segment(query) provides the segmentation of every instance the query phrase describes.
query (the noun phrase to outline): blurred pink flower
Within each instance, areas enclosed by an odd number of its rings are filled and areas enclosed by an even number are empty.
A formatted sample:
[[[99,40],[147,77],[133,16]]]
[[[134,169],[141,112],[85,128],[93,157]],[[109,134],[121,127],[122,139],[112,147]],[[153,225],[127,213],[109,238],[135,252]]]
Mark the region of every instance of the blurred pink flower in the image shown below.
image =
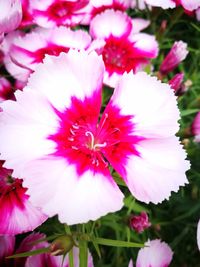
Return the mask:
[[[42,208],[43,212],[49,216],[59,215],[59,221],[71,224],[81,223],[96,219],[108,213],[119,210],[123,205],[123,195],[110,174],[109,165],[113,167],[123,178],[131,192],[136,198],[147,203],[151,202],[158,203],[169,197],[172,191],[177,191],[181,185],[187,183],[185,172],[189,167],[189,163],[185,159],[186,155],[175,134],[179,128],[179,112],[174,94],[168,84],[164,84],[143,72],[124,74],[113,94],[99,121],[101,106],[102,83],[104,74],[104,64],[100,56],[93,52],[79,51],[71,49],[68,53],[61,53],[58,57],[52,56],[46,56],[43,64],[39,64],[35,72],[31,75],[27,87],[15,93],[16,101],[5,101],[0,105],[3,109],[1,120],[4,126],[0,132],[0,144],[1,158],[6,160],[5,167],[14,169],[13,175],[24,178],[24,184],[28,189],[31,201],[36,206]]]
[[[139,250],[139,251],[136,262],[136,267],[168,267],[170,263],[172,260],[173,253],[170,247],[164,242],[158,239],[154,240],[150,240],[145,243],[145,247]],[[132,260],[131,260],[128,267],[133,267],[133,263]]]
[[[90,33],[94,40],[91,46],[90,50],[94,50],[100,55],[102,55],[104,62],[106,70],[104,79],[104,83],[112,87],[115,87],[119,79],[123,74],[125,72],[129,72],[131,71],[136,72],[141,69],[144,65],[148,64],[150,59],[156,57],[158,53],[158,44],[156,41],[154,36],[147,34],[138,32],[148,26],[149,22],[144,20],[136,19],[132,20],[127,14],[119,11],[110,10],[106,10],[106,11],[98,15],[91,21],[90,28]]]
[[[29,201],[29,197],[26,193],[27,190],[22,186],[22,179],[17,179],[12,177],[12,171],[2,167],[3,163],[4,162],[0,161],[0,215],[1,213],[0,220],[0,234],[8,234],[13,235],[33,230],[44,222],[48,218],[42,214],[40,210],[32,206]]]
[[[80,1],[74,0],[41,0],[43,1],[37,0],[29,0],[30,2],[30,7],[31,13],[33,17],[34,22],[40,26],[47,28],[52,28],[56,26],[74,26],[80,23],[81,21],[84,17],[87,11],[87,6],[89,2],[89,0],[78,0]]]
[[[46,266],[51,267],[58,267],[62,266],[65,267],[69,267],[69,258],[67,254],[63,261],[63,256],[52,256],[49,252],[45,253],[27,257],[11,259],[6,259],[6,257],[11,255],[25,252],[29,252],[35,250],[43,248],[48,248],[50,244],[46,241],[38,242],[39,240],[45,238],[45,235],[37,233],[32,233],[23,240],[17,250],[14,250],[15,246],[15,236],[0,236],[0,263],[2,267],[8,267],[12,266],[21,267],[42,267]],[[73,251],[74,267],[79,267],[79,251],[77,247],[73,247]],[[91,255],[88,251],[88,267],[93,267],[93,260]]]
[[[141,212],[141,214],[139,215],[135,215],[131,216],[130,221],[130,227],[138,233],[142,233],[143,231],[151,226],[151,223],[149,221],[148,214],[145,212]]]
[[[192,134],[195,136],[195,140],[196,142],[200,142],[200,112],[198,112],[193,121],[191,129],[192,130]]]
[[[174,8],[177,6],[181,5],[185,10],[190,11],[196,10],[199,6],[200,8],[200,0],[145,0],[147,4],[151,5],[152,6],[162,7],[163,9]]]
[[[187,45],[185,42],[181,41],[178,41],[174,43],[171,49],[164,59],[160,67],[160,72],[165,75],[174,70],[186,57],[188,53]]]

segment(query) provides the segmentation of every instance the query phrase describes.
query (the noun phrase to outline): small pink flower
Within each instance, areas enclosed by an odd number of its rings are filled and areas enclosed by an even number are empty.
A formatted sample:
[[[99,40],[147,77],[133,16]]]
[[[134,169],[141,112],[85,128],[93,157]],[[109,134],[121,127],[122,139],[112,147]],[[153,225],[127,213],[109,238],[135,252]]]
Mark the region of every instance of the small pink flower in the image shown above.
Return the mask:
[[[174,70],[186,57],[188,53],[187,46],[187,44],[186,43],[182,41],[179,41],[174,43],[171,49],[164,59],[160,67],[160,69],[161,73],[165,75]]]
[[[157,239],[150,241],[150,240],[145,243],[145,247],[139,250],[139,251],[136,262],[136,267],[168,267],[172,260],[173,253],[171,249],[165,242],[160,242],[162,241]],[[131,260],[129,263],[129,267],[133,267],[133,263]]]
[[[26,193],[27,189],[23,188],[21,179],[16,179],[11,177],[12,171],[2,167],[3,162],[0,162],[0,215],[1,213],[0,220],[0,234],[9,234],[13,235],[21,233],[30,231],[34,229],[44,222],[47,218],[40,211],[31,205],[28,199],[30,197]]]
[[[22,11],[21,4],[20,0],[0,0],[0,11],[1,9],[0,16],[0,34],[10,32],[16,29],[19,25],[21,21],[22,17]]]
[[[130,221],[130,227],[134,230],[139,233],[142,233],[143,231],[151,226],[151,223],[149,221],[148,214],[146,212],[142,212],[140,213],[142,214],[138,215],[131,216]]]
[[[87,49],[91,42],[91,38],[89,34],[85,31],[81,30],[73,31],[65,27],[61,26],[62,27],[56,27],[52,29],[37,28],[33,31],[21,37],[15,38],[12,45],[10,49],[10,56],[12,60],[15,64],[23,69],[27,69],[30,74],[34,70],[39,63],[42,62],[46,54],[58,56],[62,52],[68,52],[69,48],[83,49]]]
[[[14,91],[13,91],[11,83],[6,78],[2,77],[0,77],[0,102],[1,102],[8,99],[14,99]]]
[[[174,90],[176,94],[180,94],[182,90],[181,90],[183,86],[183,84],[184,74],[182,73],[177,73],[169,82],[169,84],[173,90]]]
[[[191,129],[194,136],[195,136],[195,140],[196,142],[200,142],[200,112],[198,112],[193,121]]]
[[[5,101],[1,104],[2,110],[1,119],[4,124],[0,132],[0,144],[1,158],[6,160],[5,167],[14,169],[13,175],[24,178],[24,184],[28,189],[31,202],[49,216],[58,214],[60,221],[70,224],[81,223],[96,219],[108,213],[119,210],[123,205],[123,195],[111,175],[109,166],[113,167],[123,178],[131,192],[136,198],[147,203],[151,202],[157,203],[169,197],[172,191],[177,191],[180,185],[187,183],[185,172],[189,167],[189,163],[185,159],[186,155],[181,146],[175,134],[179,128],[178,122],[179,114],[176,102],[176,98],[169,86],[142,72],[125,74],[119,82],[99,121],[101,106],[102,83],[104,74],[104,64],[100,56],[93,52],[79,51],[71,49],[68,53],[61,53],[58,57],[52,56],[46,56],[43,64],[39,64],[35,72],[31,75],[27,87],[15,93],[16,101]]]
[[[82,19],[83,19],[85,15],[87,10],[86,9],[89,2],[89,0],[79,0],[81,1],[73,0],[41,0],[43,1],[37,0],[30,0],[30,5],[31,13],[34,19],[34,22],[40,26],[47,28],[52,28],[56,26],[74,26],[80,23]]]
[[[106,70],[104,80],[105,84],[114,87],[124,72],[137,71],[147,64],[151,58],[155,58],[158,53],[158,45],[155,39],[155,37],[144,33],[140,33],[139,30],[145,28],[143,27],[148,26],[148,22],[144,25],[144,20],[140,21],[138,27],[137,23],[137,19],[132,21],[130,17],[125,13],[118,11],[110,10],[106,10],[106,11],[98,15],[91,21],[90,28],[90,33],[94,40],[90,50],[96,50],[97,53],[102,55],[105,64]]]

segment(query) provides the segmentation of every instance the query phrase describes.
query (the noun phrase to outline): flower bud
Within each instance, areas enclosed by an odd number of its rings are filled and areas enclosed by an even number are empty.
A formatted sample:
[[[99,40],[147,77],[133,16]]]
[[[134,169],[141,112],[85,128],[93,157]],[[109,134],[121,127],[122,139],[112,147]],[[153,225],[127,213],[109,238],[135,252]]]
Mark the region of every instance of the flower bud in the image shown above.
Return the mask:
[[[184,74],[182,73],[178,73],[169,81],[169,85],[170,85],[173,90],[174,88],[175,93],[178,94],[180,94],[178,93],[183,90],[180,90],[183,88],[181,87],[185,85],[183,85]]]
[[[185,59],[188,53],[187,46],[187,44],[186,43],[182,41],[179,41],[174,43],[171,49],[164,59],[160,67],[160,72],[165,75],[174,70],[180,63],[181,62]]]
[[[64,255],[71,250],[74,244],[74,243],[73,239],[71,235],[63,235],[65,236],[61,236],[55,239],[50,246],[50,251],[51,255],[56,256],[60,255]]]
[[[151,226],[151,222],[150,224],[148,216],[146,212],[141,212],[141,214],[139,215],[135,215],[131,216],[130,221],[130,227],[138,233],[142,233],[143,231]]]

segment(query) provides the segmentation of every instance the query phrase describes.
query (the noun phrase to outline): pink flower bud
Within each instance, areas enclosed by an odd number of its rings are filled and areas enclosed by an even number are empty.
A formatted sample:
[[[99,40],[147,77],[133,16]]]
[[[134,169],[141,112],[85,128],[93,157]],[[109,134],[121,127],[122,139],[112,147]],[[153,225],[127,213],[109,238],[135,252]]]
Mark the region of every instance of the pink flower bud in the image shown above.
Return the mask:
[[[141,214],[139,215],[133,215],[130,219],[130,227],[134,230],[139,233],[142,233],[143,231],[151,226],[151,222],[150,224],[148,216],[146,212],[141,212]]]
[[[171,49],[164,59],[160,67],[160,72],[165,75],[174,70],[180,63],[182,61],[186,58],[187,54],[188,54],[187,45],[186,43],[182,41],[177,41],[179,42],[175,42]]]
[[[192,133],[195,137],[195,141],[198,142],[200,142],[200,112],[198,112],[193,121],[191,128]]]
[[[176,93],[177,94],[179,94],[182,90],[181,91],[183,84],[184,74],[182,73],[177,73],[169,82],[169,84],[171,87]]]

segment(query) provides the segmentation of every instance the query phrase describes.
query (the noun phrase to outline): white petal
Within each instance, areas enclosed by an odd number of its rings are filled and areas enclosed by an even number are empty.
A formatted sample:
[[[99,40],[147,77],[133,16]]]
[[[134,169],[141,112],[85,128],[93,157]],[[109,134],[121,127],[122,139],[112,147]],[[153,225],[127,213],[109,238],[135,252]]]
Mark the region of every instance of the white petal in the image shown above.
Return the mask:
[[[43,210],[47,215],[52,216],[58,214],[59,219],[62,223],[66,223],[70,225],[80,223],[85,223],[91,220],[95,220],[102,216],[103,216],[110,212],[114,212],[122,208],[123,202],[123,195],[110,176],[107,177],[100,173],[94,173],[88,170],[80,176],[78,176],[73,165],[68,165],[64,159],[52,158],[46,158],[28,164],[25,170],[24,174],[27,178],[24,183],[27,188],[28,186],[28,193],[30,196],[30,201]]]
[[[161,83],[156,77],[152,77],[143,72],[140,72],[135,75],[131,73],[127,74],[124,74],[117,87],[115,90],[111,100],[114,104],[120,108],[121,114],[126,115],[132,115],[133,117],[132,121],[135,125],[133,134],[148,138],[162,137],[166,137],[170,136],[174,134],[178,131],[179,127],[178,123],[179,115],[179,111],[177,105],[176,98],[173,91],[168,84]]]
[[[35,72],[31,76],[28,83],[28,87],[38,91],[45,95],[52,105],[59,110],[62,110],[70,106],[71,102],[71,97],[76,97],[82,100],[86,97],[92,96],[94,92],[100,92],[101,90],[103,76],[104,66],[102,59],[95,52],[91,52],[88,56],[88,52],[82,51],[71,50],[67,53],[62,53],[57,57],[47,55],[44,60],[44,64],[39,64]]]
[[[177,192],[180,186],[182,186],[187,183],[187,179],[185,173],[189,169],[190,165],[189,162],[185,160],[186,156],[185,152],[180,145],[177,137],[172,137],[170,138],[166,138],[153,140],[146,140],[139,142],[136,146],[136,150],[139,152],[140,156],[130,156],[125,167],[127,174],[125,180],[129,188],[133,195],[139,200],[147,203],[152,202],[156,204],[163,201],[164,199],[168,199],[172,191]]]

